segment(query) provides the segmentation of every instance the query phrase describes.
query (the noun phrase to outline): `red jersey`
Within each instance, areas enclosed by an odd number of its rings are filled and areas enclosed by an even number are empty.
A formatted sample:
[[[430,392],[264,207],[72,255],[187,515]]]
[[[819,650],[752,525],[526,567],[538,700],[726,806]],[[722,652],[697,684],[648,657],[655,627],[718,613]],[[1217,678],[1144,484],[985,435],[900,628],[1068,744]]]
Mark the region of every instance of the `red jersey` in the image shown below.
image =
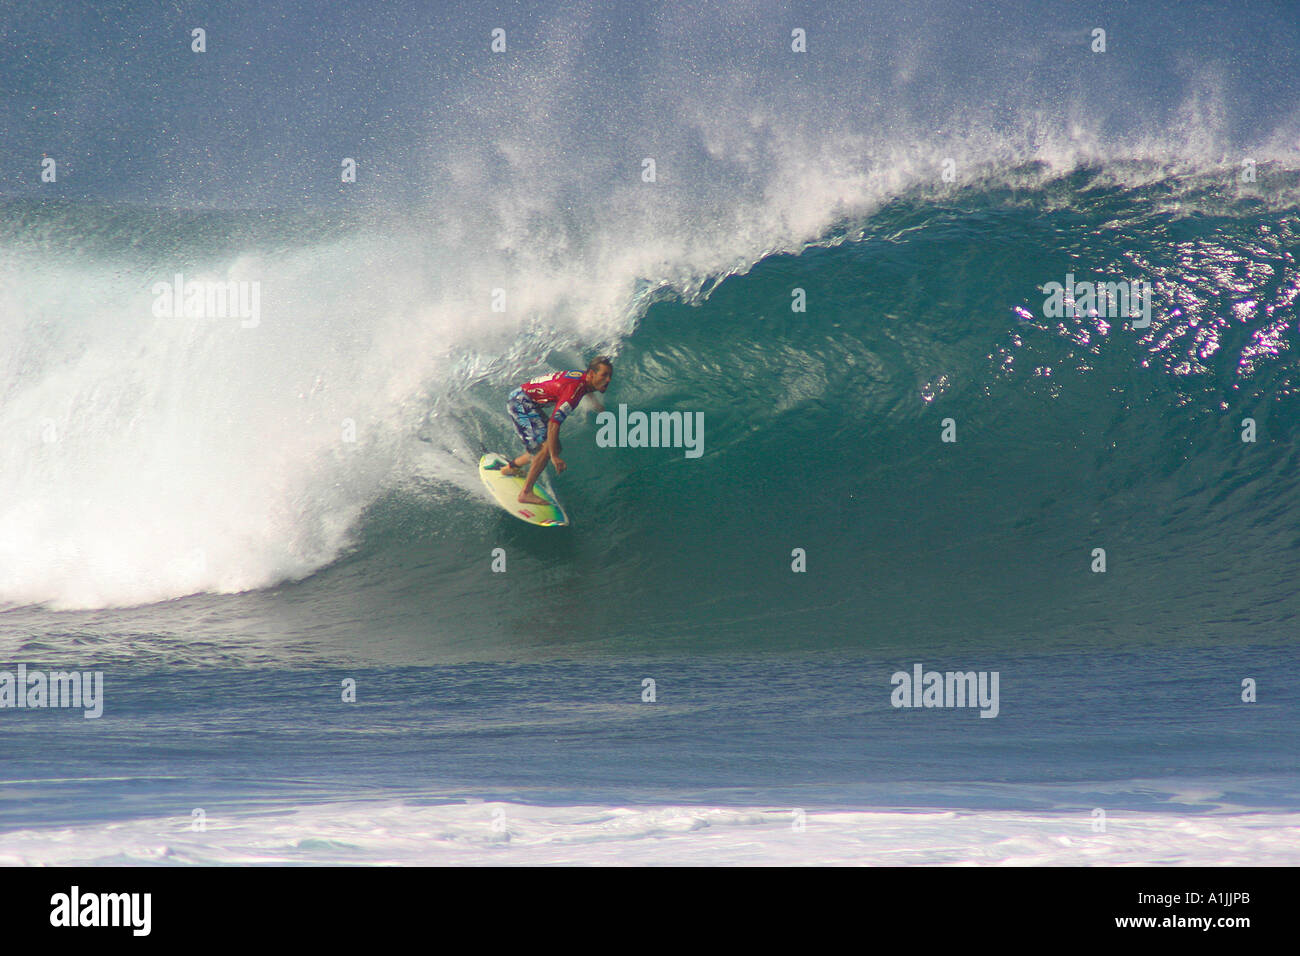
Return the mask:
[[[557,373],[547,378],[521,385],[522,390],[536,404],[540,406],[555,404],[549,420],[558,426],[578,405],[584,395],[593,390],[584,380],[584,371],[566,371]]]

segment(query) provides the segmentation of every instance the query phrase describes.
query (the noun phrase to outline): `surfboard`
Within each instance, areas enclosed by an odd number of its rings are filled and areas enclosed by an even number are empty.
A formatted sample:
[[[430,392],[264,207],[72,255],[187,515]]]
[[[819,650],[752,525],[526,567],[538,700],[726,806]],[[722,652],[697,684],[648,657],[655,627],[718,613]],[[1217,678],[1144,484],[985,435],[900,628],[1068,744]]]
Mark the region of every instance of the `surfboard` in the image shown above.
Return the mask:
[[[488,453],[481,458],[479,464],[479,475],[495,502],[504,510],[523,521],[538,526],[568,526],[568,515],[544,476],[534,485],[534,492],[549,504],[539,505],[521,503],[517,499],[525,483],[527,469],[522,469],[516,476],[501,475],[501,469],[510,460],[497,453]]]

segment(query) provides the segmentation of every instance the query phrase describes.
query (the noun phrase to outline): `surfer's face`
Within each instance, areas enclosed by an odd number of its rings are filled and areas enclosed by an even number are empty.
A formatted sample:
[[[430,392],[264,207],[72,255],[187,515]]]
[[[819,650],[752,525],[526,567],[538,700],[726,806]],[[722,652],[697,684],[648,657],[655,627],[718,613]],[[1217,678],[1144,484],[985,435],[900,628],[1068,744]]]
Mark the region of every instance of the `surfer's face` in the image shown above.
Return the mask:
[[[589,384],[595,389],[603,393],[606,391],[612,377],[612,371],[608,366],[600,365],[593,371],[587,372]]]

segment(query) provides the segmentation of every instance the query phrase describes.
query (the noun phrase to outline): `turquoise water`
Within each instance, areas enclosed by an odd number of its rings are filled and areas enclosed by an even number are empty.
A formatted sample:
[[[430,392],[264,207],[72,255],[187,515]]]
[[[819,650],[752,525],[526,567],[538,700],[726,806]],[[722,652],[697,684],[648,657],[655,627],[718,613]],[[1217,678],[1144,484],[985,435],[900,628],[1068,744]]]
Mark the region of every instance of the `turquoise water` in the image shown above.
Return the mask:
[[[327,477],[365,455],[389,453],[393,471],[374,485],[338,544],[297,582],[278,584],[290,560],[273,548],[230,558],[264,563],[265,586],[240,595],[183,597],[186,581],[171,583],[174,600],[129,610],[7,611],[8,627],[42,632],[41,646],[64,647],[74,636],[110,659],[189,663],[236,658],[444,661],[675,652],[908,648],[923,642],[994,648],[1203,641],[1208,646],[1288,638],[1297,615],[1296,458],[1296,212],[1261,210],[1258,200],[1203,176],[1120,189],[1104,170],[1081,170],[1031,188],[965,188],[943,199],[901,198],[801,254],[775,254],[689,301],[659,293],[618,343],[616,383],[604,397],[610,406],[703,415],[703,450],[598,447],[595,413],[579,414],[564,432],[570,469],[557,485],[575,517],[572,529],[544,535],[485,506],[472,468],[482,447],[515,449],[502,396],[549,363],[457,376],[432,388],[432,415],[412,417],[407,434],[352,451],[333,434],[317,456]],[[1141,330],[1102,315],[1046,319],[1040,286],[1086,270],[1099,280],[1133,274],[1135,262],[1156,288],[1152,328]],[[196,525],[181,494],[176,541],[140,539],[135,557],[175,570],[210,530]],[[319,499],[283,504],[304,551],[326,532],[314,509],[337,504],[327,486]],[[62,575],[30,584],[31,593],[76,600],[75,556],[62,555]],[[247,452],[259,420],[253,411],[242,426],[202,419],[197,426]],[[1216,211],[1169,213],[1170,194]],[[579,354],[545,349],[550,365],[575,364]],[[805,289],[807,312],[790,311],[791,289]],[[492,549],[505,549],[507,573],[492,572]],[[1106,573],[1093,573],[1094,548],[1106,549]],[[144,574],[117,585],[126,603]],[[793,573],[794,549],[805,551],[807,573]],[[208,554],[206,587],[222,583]],[[1242,441],[1245,418],[1255,421],[1255,442]],[[228,505],[250,510],[263,517],[242,493]],[[957,441],[941,440],[949,418]],[[255,216],[239,225],[257,235]]]
[[[1267,4],[1219,23],[1213,44],[1161,6],[1142,24],[1111,10],[1118,47],[1105,69],[1074,46],[1070,3],[966,23],[990,62],[951,45],[952,17],[921,29],[884,10],[817,7],[821,53],[792,70],[747,26],[712,10],[728,59],[667,12],[594,15],[576,26],[561,9],[517,22],[518,58],[402,72],[358,121],[360,79],[380,49],[406,63],[442,23],[444,42],[470,44],[481,21],[450,7],[370,24],[350,47],[347,6],[281,13],[302,44],[257,57],[268,12],[234,5],[224,39],[248,61],[153,56],[159,35],[133,41],[154,72],[108,85],[135,109],[118,120],[167,148],[137,150],[102,127],[106,84],[59,42],[46,51],[82,96],[74,102],[6,55],[2,143],[21,153],[51,135],[72,160],[57,185],[15,180],[0,207],[0,668],[102,670],[105,712],[0,709],[0,830],[372,800],[495,800],[560,807],[662,803],[1088,813],[1093,808],[1175,814],[1298,809],[1294,664],[1300,559],[1296,350],[1300,174],[1294,146],[1295,22]],[[481,452],[517,449],[503,404],[513,386],[604,352],[615,356],[608,408],[693,415],[704,424],[702,449],[603,447],[593,407],[564,424],[565,474],[555,480],[572,527],[533,529],[492,507],[474,471]],[[914,667],[1000,674],[1000,711],[891,707],[891,675]],[[259,316],[160,316],[154,288],[174,277],[259,284]],[[1076,281],[1150,283],[1150,326],[1099,310],[1053,315],[1046,286]],[[333,133],[265,91],[287,88],[339,120]],[[220,94],[228,118],[153,133]],[[370,145],[359,189],[337,183],[337,158]],[[854,30],[872,17],[882,49],[865,64],[853,58]],[[283,149],[231,118],[284,116]],[[1252,82],[1215,64],[1264,43]],[[759,21],[788,32],[783,10],[758,6]],[[39,13],[12,28],[43,36]],[[640,178],[651,153],[661,178]]]
[[[105,670],[106,717],[49,712],[7,723],[8,826],[166,813],[188,803],[227,808],[422,792],[548,803],[686,801],[836,806],[1185,809],[1181,785],[1219,793],[1209,806],[1295,809],[1297,700],[1290,682],[1299,552],[1295,535],[1295,214],[1229,196],[1214,215],[1162,218],[1154,210],[1178,184],[1104,189],[1087,169],[1032,190],[969,190],[945,200],[898,199],[830,243],[767,258],[699,298],[650,303],[620,345],[609,405],[704,413],[705,451],[597,447],[594,415],[565,426],[569,471],[557,482],[576,517],[569,530],[534,529],[499,513],[469,486],[418,471],[368,504],[340,556],[300,580],[232,595],[200,594],[134,608],[65,610],[14,606],[2,615],[13,661]],[[1138,259],[1160,290],[1152,329],[1103,328],[1101,316],[1045,320],[1036,286],[1088,260],[1104,275]],[[913,667],[1000,672],[1000,714],[890,708],[890,674]],[[454,392],[452,422],[470,449],[508,446],[509,425],[495,407],[515,377],[488,376]],[[409,436],[417,464],[448,439],[436,414]],[[790,288],[806,289],[809,312],[789,313]],[[359,682],[358,704],[339,702],[344,678]],[[1242,417],[1257,419],[1258,442],[1240,441]],[[1242,679],[1258,682],[1259,703],[1240,702]],[[661,687],[655,704],[639,699],[647,675]],[[1106,548],[1106,573],[1092,572],[1092,548]],[[941,442],[942,419],[956,421],[957,442]],[[805,549],[807,571],[792,572],[792,549]],[[490,570],[498,547],[508,570]]]

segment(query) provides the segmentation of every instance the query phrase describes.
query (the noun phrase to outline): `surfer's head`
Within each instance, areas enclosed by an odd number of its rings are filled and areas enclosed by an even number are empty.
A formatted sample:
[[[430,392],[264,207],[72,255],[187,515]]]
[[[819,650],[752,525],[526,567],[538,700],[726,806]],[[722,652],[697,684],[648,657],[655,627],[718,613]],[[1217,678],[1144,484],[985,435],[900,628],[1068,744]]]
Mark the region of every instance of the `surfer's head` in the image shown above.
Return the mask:
[[[606,391],[612,377],[612,361],[607,357],[602,355],[593,359],[586,370],[585,379],[588,385],[602,393]]]

